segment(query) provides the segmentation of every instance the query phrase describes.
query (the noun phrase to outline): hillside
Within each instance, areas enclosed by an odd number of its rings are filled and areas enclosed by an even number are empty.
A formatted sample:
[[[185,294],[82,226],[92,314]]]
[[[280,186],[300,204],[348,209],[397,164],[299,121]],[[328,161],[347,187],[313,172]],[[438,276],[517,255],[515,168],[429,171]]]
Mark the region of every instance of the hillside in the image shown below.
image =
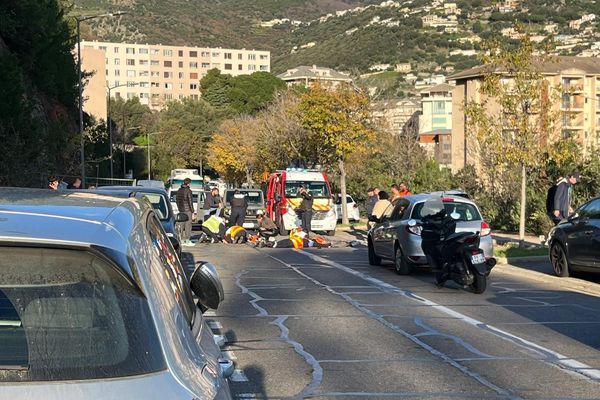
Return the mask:
[[[600,55],[600,18],[595,18],[596,13],[600,14],[600,3],[587,0],[511,0],[503,2],[488,0],[462,0],[445,4],[439,0],[380,1],[352,0],[169,0],[75,0],[76,12],[85,13],[125,10],[131,14],[115,19],[94,20],[88,39],[95,38],[153,43],[184,44],[244,48],[259,48],[273,51],[273,72],[280,72],[293,66],[317,64],[355,73],[389,69],[398,63],[409,63],[423,75],[466,68],[475,64],[483,41],[492,37],[514,42],[518,36],[511,28],[520,21],[538,42],[554,35],[560,54]]]

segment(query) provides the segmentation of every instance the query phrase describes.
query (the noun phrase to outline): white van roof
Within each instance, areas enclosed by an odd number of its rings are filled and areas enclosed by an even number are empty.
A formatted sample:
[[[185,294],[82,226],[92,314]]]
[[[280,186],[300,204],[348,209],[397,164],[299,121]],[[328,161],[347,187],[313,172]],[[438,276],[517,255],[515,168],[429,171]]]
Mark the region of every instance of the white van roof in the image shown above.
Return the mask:
[[[322,182],[326,180],[322,172],[308,171],[286,171],[286,181],[303,181]]]

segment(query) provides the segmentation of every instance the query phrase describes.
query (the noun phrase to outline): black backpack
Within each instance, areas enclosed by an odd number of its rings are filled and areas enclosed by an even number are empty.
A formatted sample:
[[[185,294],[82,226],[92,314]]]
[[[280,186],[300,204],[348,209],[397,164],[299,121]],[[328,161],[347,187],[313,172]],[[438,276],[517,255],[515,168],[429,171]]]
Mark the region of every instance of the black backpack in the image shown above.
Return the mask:
[[[549,188],[547,192],[546,203],[546,211],[548,215],[552,215],[554,211],[554,201],[555,195],[557,188],[557,184],[554,184]]]

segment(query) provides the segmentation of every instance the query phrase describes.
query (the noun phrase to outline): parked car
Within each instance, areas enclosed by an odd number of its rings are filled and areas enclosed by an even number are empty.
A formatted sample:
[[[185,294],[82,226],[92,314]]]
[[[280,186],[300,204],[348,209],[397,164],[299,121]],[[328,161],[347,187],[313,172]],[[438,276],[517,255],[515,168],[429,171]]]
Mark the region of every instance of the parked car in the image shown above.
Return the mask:
[[[243,227],[247,229],[258,229],[258,222],[256,216],[258,210],[264,211],[265,205],[263,192],[259,189],[238,189],[240,193],[245,195],[248,202],[248,206],[245,219],[244,220]],[[231,201],[236,189],[225,190],[225,205],[224,209],[225,217],[228,218],[231,212]]]
[[[360,212],[358,204],[354,200],[351,195],[346,195],[348,218],[350,220],[356,221],[360,221]],[[337,194],[335,201],[335,208],[337,215],[338,221],[342,219],[342,213],[341,194]]]
[[[414,267],[426,265],[427,261],[421,247],[421,241],[420,212],[425,201],[437,195],[427,194],[419,194],[400,198],[386,209],[382,216],[368,232],[368,246],[369,264],[374,265],[379,265],[383,259],[394,260],[396,272],[400,274],[409,273]],[[483,218],[476,204],[472,201],[460,196],[446,196],[442,198],[447,214],[457,213],[459,217],[456,221],[456,232],[479,232],[481,236],[480,241],[480,248],[484,251],[484,255],[487,259],[493,256],[493,245],[490,226]]]
[[[206,263],[197,267],[189,281],[152,207],[140,199],[105,196],[89,191],[59,191],[13,188],[1,188],[0,193],[0,310],[2,351],[0,400],[24,398],[55,400],[63,399],[80,400],[118,398],[147,400],[180,399],[232,399],[226,377],[234,371],[231,361],[224,359],[200,308],[217,307],[223,298],[223,289],[214,266]],[[194,303],[192,292],[198,296],[198,306]]]
[[[600,196],[591,200],[580,207],[569,217],[563,220],[550,231],[548,243],[550,260],[555,274],[561,277],[568,277],[572,271],[599,272],[600,262]]]
[[[156,188],[165,189],[165,184],[163,181],[157,180],[136,180],[134,186],[139,186],[143,187]]]
[[[185,217],[172,209],[167,193],[164,189],[154,188],[139,186],[104,186],[95,189],[95,192],[107,195],[133,197],[145,197],[150,202],[166,233],[175,249],[176,253],[180,256],[182,251],[176,223],[182,222],[186,221]]]

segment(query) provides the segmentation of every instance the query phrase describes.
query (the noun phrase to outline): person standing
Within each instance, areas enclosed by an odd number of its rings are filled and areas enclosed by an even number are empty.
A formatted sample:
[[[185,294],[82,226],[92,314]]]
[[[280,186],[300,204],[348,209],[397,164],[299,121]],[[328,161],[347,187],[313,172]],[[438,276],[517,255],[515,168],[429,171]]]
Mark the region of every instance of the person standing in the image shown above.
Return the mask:
[[[378,218],[376,219],[380,219],[383,214],[387,208],[388,208],[391,203],[389,200],[389,196],[387,192],[383,191],[379,191],[379,199],[375,205],[372,214],[372,216]]]
[[[248,202],[246,196],[237,189],[236,189],[230,203],[231,205],[231,212],[228,223],[229,227],[236,226],[242,226],[246,216],[248,206]]]
[[[190,240],[192,232],[192,223],[194,211],[192,191],[189,186],[191,182],[191,178],[185,178],[183,183],[176,193],[176,202],[179,212],[187,215],[188,219],[183,223],[182,242],[181,241],[182,246],[192,246],[195,244]]]
[[[574,172],[569,174],[567,178],[562,179],[557,183],[554,195],[553,210],[554,221],[556,225],[561,220],[567,217],[574,212],[571,204],[573,196],[573,186],[580,181],[580,173]]]
[[[217,187],[213,187],[210,192],[206,194],[206,197],[204,201],[203,210],[203,220],[205,221],[212,215],[219,214],[218,210],[219,211],[222,207],[222,201]]]
[[[403,182],[399,184],[399,196],[402,197],[412,195],[412,194],[405,183]]]
[[[391,187],[391,198],[389,199],[393,204],[393,202],[401,197],[399,188],[397,184],[393,184]]]
[[[299,197],[303,199],[298,209],[299,214],[300,214],[302,230],[306,233],[307,237],[310,235],[311,228],[311,224],[313,212],[313,198],[311,194],[307,190],[305,186],[301,186],[299,193]]]
[[[375,193],[375,188],[369,188],[367,193],[368,195],[366,206],[367,216],[371,215],[374,207],[377,201],[379,200],[377,195]]]

